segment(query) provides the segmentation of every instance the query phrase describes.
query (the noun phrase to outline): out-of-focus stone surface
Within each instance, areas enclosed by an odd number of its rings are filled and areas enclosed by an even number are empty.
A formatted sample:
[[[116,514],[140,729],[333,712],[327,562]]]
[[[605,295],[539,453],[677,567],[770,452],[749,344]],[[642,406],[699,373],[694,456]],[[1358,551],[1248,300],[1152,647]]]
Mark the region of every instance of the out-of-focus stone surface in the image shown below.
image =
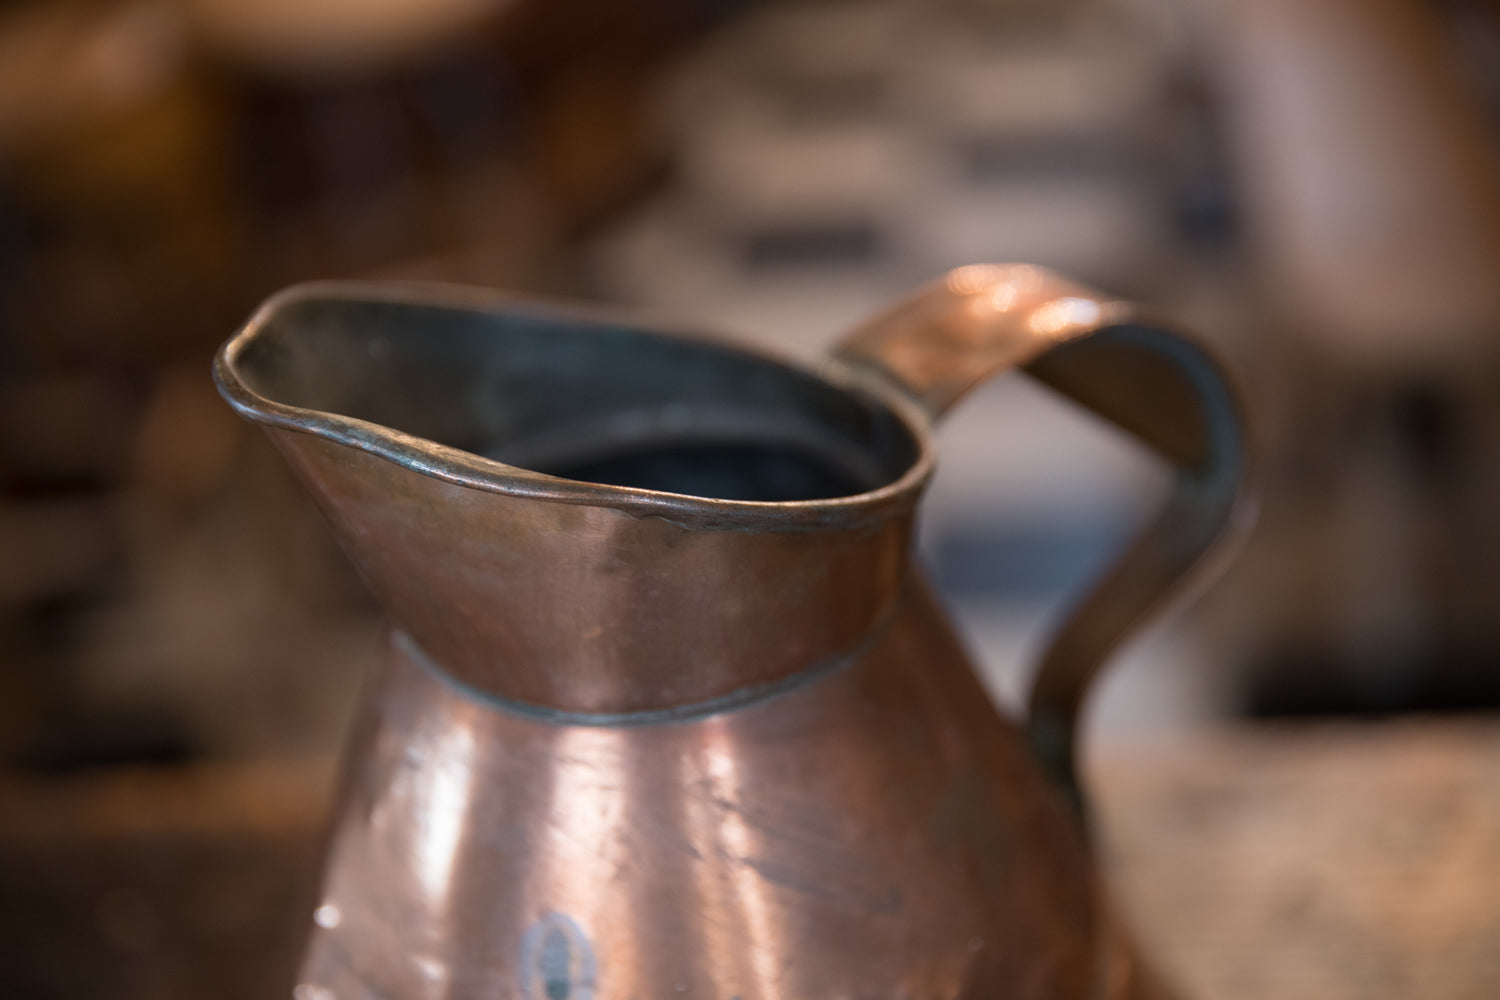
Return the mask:
[[[1101,838],[1123,909],[1148,950],[1189,997],[1211,1000],[1376,1000],[1415,997],[1431,1000],[1486,1000],[1500,995],[1500,898],[1493,875],[1500,863],[1500,720],[1478,719],[1212,730],[1141,745],[1097,746],[1092,769]]]

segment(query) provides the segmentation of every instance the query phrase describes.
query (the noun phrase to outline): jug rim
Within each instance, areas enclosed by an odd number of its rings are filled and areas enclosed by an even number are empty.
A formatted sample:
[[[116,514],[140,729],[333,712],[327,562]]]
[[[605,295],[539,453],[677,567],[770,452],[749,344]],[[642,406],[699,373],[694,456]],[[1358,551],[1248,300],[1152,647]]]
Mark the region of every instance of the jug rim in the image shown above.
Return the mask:
[[[688,329],[632,308],[589,305],[441,281],[318,280],[292,285],[268,297],[216,353],[212,375],[221,394],[235,411],[252,422],[312,435],[370,454],[416,473],[465,488],[531,500],[611,508],[636,517],[657,517],[694,529],[820,530],[876,523],[910,512],[934,470],[935,456],[930,417],[916,400],[874,371],[829,356],[815,368],[780,353],[709,330]],[[775,365],[810,378],[839,393],[869,398],[896,418],[910,435],[916,452],[909,466],[894,480],[864,492],[822,498],[778,501],[728,499],[571,479],[525,468],[356,417],[282,402],[251,389],[238,367],[241,356],[288,307],[314,301],[381,303],[434,307],[479,313],[505,312],[546,320],[628,328],[641,335],[690,342]]]

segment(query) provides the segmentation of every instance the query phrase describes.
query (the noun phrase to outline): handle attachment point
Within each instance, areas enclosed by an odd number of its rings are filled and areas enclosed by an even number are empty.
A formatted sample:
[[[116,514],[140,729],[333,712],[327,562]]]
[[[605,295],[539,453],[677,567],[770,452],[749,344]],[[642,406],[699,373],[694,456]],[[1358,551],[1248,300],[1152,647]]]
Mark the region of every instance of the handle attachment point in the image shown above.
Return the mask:
[[[1075,761],[1078,723],[1087,692],[1105,660],[1131,632],[1189,583],[1204,584],[1219,561],[1206,558],[1251,525],[1248,448],[1239,398],[1223,369],[1205,348],[1130,304],[1111,299],[1047,270],[1029,265],[975,265],[959,268],[850,334],[833,354],[841,362],[876,372],[917,400],[935,422],[978,383],[1017,367],[1132,434],[1174,466],[1176,474],[1167,504],[1070,612],[1043,656],[1029,699],[1028,734],[1041,760],[1067,796],[1082,806]]]

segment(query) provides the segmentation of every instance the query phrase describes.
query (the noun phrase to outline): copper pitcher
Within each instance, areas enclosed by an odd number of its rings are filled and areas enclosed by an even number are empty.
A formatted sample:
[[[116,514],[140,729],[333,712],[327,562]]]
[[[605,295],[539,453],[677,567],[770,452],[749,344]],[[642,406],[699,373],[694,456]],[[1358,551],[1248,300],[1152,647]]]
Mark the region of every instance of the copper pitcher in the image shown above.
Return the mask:
[[[1088,685],[1112,647],[1191,574],[1241,516],[1246,455],[1237,404],[1219,368],[1202,349],[1137,311],[1035,267],[978,265],[957,270],[851,334],[816,373],[735,346],[644,328],[616,317],[455,288],[343,283],[303,286],[273,297],[219,353],[214,374],[229,403],[265,429],[312,493],[393,624],[354,734],[297,1000],[926,1000],[1143,996],[1148,979],[1111,919],[1082,825],[1072,759],[1075,723]],[[913,513],[934,466],[933,422],[978,381],[1017,367],[1135,434],[1178,470],[1166,509],[1077,608],[1044,658],[1024,725],[995,711],[911,556]]]

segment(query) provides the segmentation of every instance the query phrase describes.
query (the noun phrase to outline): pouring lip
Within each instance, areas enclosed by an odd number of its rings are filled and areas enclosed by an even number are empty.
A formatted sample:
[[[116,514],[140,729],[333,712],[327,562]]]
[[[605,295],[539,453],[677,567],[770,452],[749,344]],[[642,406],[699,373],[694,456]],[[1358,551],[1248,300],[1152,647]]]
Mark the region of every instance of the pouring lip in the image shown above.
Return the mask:
[[[251,390],[237,369],[240,356],[286,308],[309,301],[386,302],[480,312],[506,311],[546,319],[617,325],[629,311],[521,296],[496,289],[421,281],[333,280],[295,284],[268,297],[216,353],[212,376],[221,395],[245,419],[274,428],[313,435],[357,449],[422,475],[465,488],[532,500],[611,508],[633,517],[656,517],[693,529],[797,531],[855,527],[882,522],[910,512],[932,474],[936,459],[929,415],[918,402],[875,372],[828,357],[815,369],[776,352],[698,330],[686,330],[636,312],[629,326],[649,335],[698,342],[798,371],[840,392],[866,394],[892,413],[912,436],[918,454],[898,478],[876,489],[842,496],[792,501],[732,500],[567,479],[513,465],[355,417],[283,403]]]

